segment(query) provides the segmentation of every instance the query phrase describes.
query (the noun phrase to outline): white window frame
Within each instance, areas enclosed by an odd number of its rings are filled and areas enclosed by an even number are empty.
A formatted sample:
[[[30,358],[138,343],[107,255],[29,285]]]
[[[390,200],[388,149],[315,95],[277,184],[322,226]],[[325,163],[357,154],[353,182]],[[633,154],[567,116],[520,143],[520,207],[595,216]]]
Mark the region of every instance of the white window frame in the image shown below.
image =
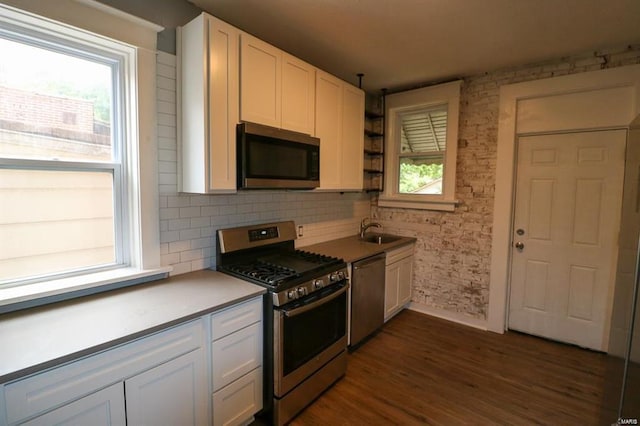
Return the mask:
[[[56,39],[68,40],[72,44],[80,41],[84,44],[93,45],[100,50],[114,52],[123,58],[122,71],[125,81],[122,96],[123,121],[122,136],[126,141],[121,175],[126,178],[122,195],[123,204],[127,210],[127,218],[121,224],[129,236],[126,246],[121,248],[121,258],[126,257],[126,261],[118,267],[100,271],[37,282],[0,289],[0,313],[20,308],[138,283],[165,276],[171,268],[161,267],[160,259],[158,191],[157,178],[157,147],[155,142],[156,116],[155,51],[157,34],[161,27],[91,0],[59,0],[55,2],[32,2],[24,0],[7,0],[15,7],[0,5],[0,23],[25,28]]]
[[[455,198],[456,170],[460,93],[462,80],[389,95],[385,99],[385,114],[386,118],[385,141],[385,181],[384,190],[380,195],[378,201],[379,207],[392,207],[449,211],[453,211],[458,202]],[[402,115],[412,111],[426,110],[435,108],[447,104],[447,130],[442,194],[407,194],[399,193],[399,165],[401,141],[401,129]]]

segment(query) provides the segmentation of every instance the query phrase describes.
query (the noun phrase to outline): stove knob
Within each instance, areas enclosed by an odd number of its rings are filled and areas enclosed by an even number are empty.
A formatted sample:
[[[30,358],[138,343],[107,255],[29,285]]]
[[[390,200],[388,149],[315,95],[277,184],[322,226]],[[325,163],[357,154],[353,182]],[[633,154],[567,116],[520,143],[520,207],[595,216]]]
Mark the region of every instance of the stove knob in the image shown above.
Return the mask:
[[[287,292],[287,296],[289,300],[297,299],[298,295],[298,292],[295,290],[290,290]]]
[[[307,289],[304,287],[298,287],[297,289],[297,293],[298,297],[301,297],[307,295]]]
[[[313,283],[313,287],[316,289],[320,289],[324,287],[324,280],[322,279],[315,279]]]
[[[333,282],[339,281],[344,279],[344,272],[341,271],[337,272],[331,273],[330,277],[330,281]]]

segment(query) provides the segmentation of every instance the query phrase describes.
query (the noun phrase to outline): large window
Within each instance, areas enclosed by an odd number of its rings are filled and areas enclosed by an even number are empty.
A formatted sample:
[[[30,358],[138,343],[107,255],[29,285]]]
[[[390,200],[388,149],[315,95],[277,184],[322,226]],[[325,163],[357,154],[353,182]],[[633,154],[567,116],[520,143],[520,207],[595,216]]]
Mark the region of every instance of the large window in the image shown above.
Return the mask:
[[[79,290],[104,289],[144,280],[164,272],[159,267],[156,170],[157,157],[153,147],[155,76],[155,35],[159,27],[97,3],[71,2],[64,11],[54,2],[25,2],[31,12],[0,5],[0,201],[0,312],[11,309],[12,304]],[[57,18],[60,22],[34,15],[30,12]],[[95,27],[103,34],[89,32]]]
[[[0,229],[0,283],[9,283],[129,263],[124,249],[128,237],[123,228],[128,210],[123,196],[126,183],[122,165],[124,152],[121,128],[124,124],[121,108],[124,57],[53,38],[6,29],[0,29],[0,50],[4,53],[0,68]]]
[[[387,110],[385,188],[379,199],[380,206],[443,210],[453,210],[455,203],[455,176],[459,98],[461,81],[390,95],[386,98]]]

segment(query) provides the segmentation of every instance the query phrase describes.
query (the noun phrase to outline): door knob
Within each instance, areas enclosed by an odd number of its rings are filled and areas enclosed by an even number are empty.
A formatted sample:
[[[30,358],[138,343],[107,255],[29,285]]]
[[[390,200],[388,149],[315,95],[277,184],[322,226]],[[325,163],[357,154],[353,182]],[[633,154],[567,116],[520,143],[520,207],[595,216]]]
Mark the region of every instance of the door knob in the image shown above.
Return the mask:
[[[515,243],[515,247],[519,250],[523,250],[524,246],[524,243],[519,241]]]

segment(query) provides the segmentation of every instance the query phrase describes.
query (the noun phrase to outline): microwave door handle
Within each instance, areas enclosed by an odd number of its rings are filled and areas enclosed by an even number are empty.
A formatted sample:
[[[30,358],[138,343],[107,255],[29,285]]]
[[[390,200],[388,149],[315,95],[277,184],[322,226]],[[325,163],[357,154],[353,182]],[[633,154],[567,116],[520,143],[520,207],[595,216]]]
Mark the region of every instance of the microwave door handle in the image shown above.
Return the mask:
[[[341,289],[335,292],[328,296],[311,303],[292,310],[283,310],[284,315],[289,318],[296,316],[313,309],[338,297],[347,291],[349,286],[347,285]]]

